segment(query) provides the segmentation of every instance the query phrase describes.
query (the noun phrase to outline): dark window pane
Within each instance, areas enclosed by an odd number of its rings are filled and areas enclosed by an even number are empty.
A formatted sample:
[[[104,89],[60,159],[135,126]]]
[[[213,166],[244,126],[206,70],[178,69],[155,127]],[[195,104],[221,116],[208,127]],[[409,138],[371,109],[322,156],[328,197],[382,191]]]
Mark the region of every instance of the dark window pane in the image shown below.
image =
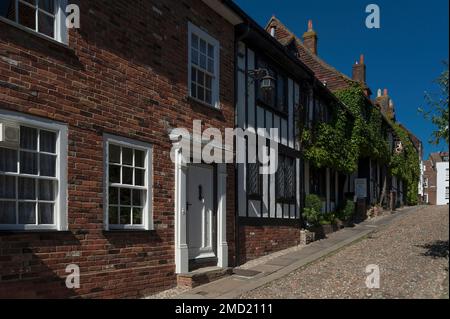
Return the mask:
[[[133,169],[129,167],[122,167],[122,184],[132,185],[133,183]]]
[[[144,166],[145,156],[145,151],[135,150],[135,166],[143,168]]]
[[[115,145],[109,145],[109,162],[112,163],[120,163],[120,147]]]
[[[43,176],[55,177],[56,175],[56,156],[52,155],[41,154],[40,157],[40,175]]]
[[[213,73],[214,73],[214,61],[212,59],[208,59],[208,72]]]
[[[0,171],[3,172],[10,172],[17,173],[17,151],[6,148],[4,148],[0,147]]]
[[[0,224],[16,224],[16,203],[14,202],[10,202],[0,201]]]
[[[206,45],[207,45],[205,40],[201,39],[200,40],[200,52],[204,54],[206,54]]]
[[[118,215],[118,207],[111,207],[110,205],[109,210],[109,224],[119,224]]]
[[[110,187],[109,190],[109,204],[112,205],[118,205],[119,193],[119,189],[114,187]]]
[[[0,198],[5,199],[15,199],[16,195],[16,179],[15,177],[0,175]]]
[[[193,64],[198,65],[199,63],[198,64],[199,55],[198,51],[194,49],[192,49],[191,52],[191,61]]]
[[[15,15],[16,11],[15,6],[15,0],[4,0],[0,2],[0,15],[13,21],[15,21]]]
[[[214,46],[213,46],[210,44],[208,44],[208,55],[210,58],[214,58]]]
[[[191,41],[191,43],[192,47],[198,49],[198,40],[199,40],[197,36],[198,35],[192,34]]]
[[[204,101],[204,88],[202,87],[198,87],[198,91],[197,98],[202,101]]]
[[[33,150],[37,150],[37,130],[33,128],[29,128],[27,127],[21,126],[20,131],[20,147],[23,149]]]
[[[109,179],[110,183],[120,183],[120,166],[112,165],[110,165],[109,168]]]
[[[29,6],[21,3],[19,1],[19,11],[18,9],[19,15],[19,19],[18,23],[31,29],[34,30],[36,29],[35,12],[36,9]]]
[[[35,207],[35,203],[19,203],[19,224],[35,224],[36,222]]]
[[[191,84],[191,96],[195,98],[197,97],[197,86],[195,84]]]
[[[12,149],[0,148],[0,171],[7,172],[17,172],[17,162],[18,158],[17,151]]]
[[[37,161],[38,157],[37,158],[37,153],[33,153],[21,151],[20,154],[20,172],[26,174],[28,174],[37,175],[38,171],[37,165]]]
[[[32,200],[36,199],[36,193],[35,184],[36,180],[31,178],[19,178],[19,199],[25,199]]]
[[[120,191],[120,205],[124,205],[129,206],[131,205],[131,190],[129,189],[121,188]]]
[[[56,13],[55,12],[54,0],[39,0],[39,7],[40,9],[52,14]]]
[[[37,206],[39,206],[39,224],[54,224],[54,213],[53,215],[54,209],[53,210],[54,204],[41,203]]]
[[[205,87],[210,90],[212,89],[212,77],[208,75],[204,76],[206,77]]]
[[[43,152],[52,153],[56,153],[56,133],[47,131],[40,131],[40,138],[39,136],[40,143],[39,141],[40,147],[40,151]]]
[[[248,194],[251,196],[259,196],[261,192],[260,182],[259,165],[258,163],[248,163],[247,168],[247,176]]]
[[[212,100],[211,91],[209,90],[205,90],[205,102],[209,104],[212,104]]]
[[[121,207],[120,210],[120,224],[124,225],[127,224],[131,224],[131,208],[127,207]]]
[[[204,69],[208,68],[207,67],[206,65],[207,63],[207,59],[206,55],[200,54],[200,63],[199,63],[201,68]]]
[[[123,146],[122,151],[122,164],[125,165],[133,165],[133,150],[129,148],[124,148]]]
[[[140,208],[133,208],[133,224],[136,225],[142,225],[142,209]]]
[[[43,180],[39,180],[38,184],[39,190],[39,200],[53,201],[55,198],[55,181]]]
[[[38,32],[39,32],[48,36],[52,38],[54,37],[54,17],[52,17],[42,12],[39,12],[38,21]]]
[[[277,199],[284,199],[285,197],[285,161],[284,157],[280,157],[279,160],[278,169],[276,173],[276,189]]]
[[[197,80],[197,71],[193,66],[191,69],[191,80],[192,82],[196,82]]]
[[[145,170],[139,169],[135,169],[135,186],[145,186],[145,182],[144,178],[145,174]]]
[[[198,71],[197,74],[197,83],[200,85],[204,86],[205,80],[204,81],[205,74],[204,72]]]
[[[133,206],[144,206],[144,201],[143,203],[144,197],[144,192],[146,191],[140,190],[133,190]]]

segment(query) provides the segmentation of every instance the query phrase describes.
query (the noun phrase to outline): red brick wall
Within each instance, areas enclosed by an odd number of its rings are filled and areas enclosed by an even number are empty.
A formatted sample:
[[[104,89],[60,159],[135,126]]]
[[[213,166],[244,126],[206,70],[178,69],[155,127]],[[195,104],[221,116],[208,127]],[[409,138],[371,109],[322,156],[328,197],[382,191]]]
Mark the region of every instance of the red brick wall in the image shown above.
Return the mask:
[[[428,202],[432,205],[436,205],[437,199],[437,173],[433,166],[433,162],[430,160],[425,160],[424,162],[425,168],[424,175],[424,179],[427,178],[428,180],[428,187],[424,189],[424,193],[429,195],[428,196]]]
[[[113,297],[132,298],[169,288],[176,284],[174,257],[174,166],[169,157],[171,145],[167,132],[168,127],[192,127],[192,119],[201,119],[206,127],[234,127],[234,64],[233,27],[201,2],[193,0],[163,0],[131,1],[80,0],[81,29],[70,31],[69,48],[43,40],[0,21],[0,108],[21,112],[66,123],[69,128],[68,178],[68,209],[69,231],[52,233],[0,233],[0,298],[25,297]],[[103,232],[102,182],[103,174],[102,133],[114,134],[154,144],[154,196],[153,205],[155,230],[148,232]],[[188,20],[205,29],[221,43],[220,95],[222,106],[221,111],[213,110],[187,99],[187,30]],[[227,208],[230,264],[234,263],[234,169],[230,165],[228,179]],[[69,291],[65,286],[65,266],[71,263],[79,264],[81,271],[81,289]]]
[[[261,226],[257,226],[241,225],[239,231],[239,240],[240,262],[241,264],[259,257],[294,246],[299,245],[300,241],[300,230],[298,226],[275,226],[271,225]]]

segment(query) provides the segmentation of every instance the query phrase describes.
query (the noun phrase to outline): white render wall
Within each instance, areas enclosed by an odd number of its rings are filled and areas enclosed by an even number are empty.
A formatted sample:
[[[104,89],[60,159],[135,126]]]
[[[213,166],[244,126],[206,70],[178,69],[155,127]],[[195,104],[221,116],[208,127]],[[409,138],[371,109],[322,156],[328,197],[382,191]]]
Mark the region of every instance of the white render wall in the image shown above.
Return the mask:
[[[449,199],[446,199],[446,187],[449,187],[449,182],[447,173],[446,173],[449,168],[449,162],[438,162],[437,164],[436,162],[437,178],[436,203],[438,205],[442,205],[449,204]]]

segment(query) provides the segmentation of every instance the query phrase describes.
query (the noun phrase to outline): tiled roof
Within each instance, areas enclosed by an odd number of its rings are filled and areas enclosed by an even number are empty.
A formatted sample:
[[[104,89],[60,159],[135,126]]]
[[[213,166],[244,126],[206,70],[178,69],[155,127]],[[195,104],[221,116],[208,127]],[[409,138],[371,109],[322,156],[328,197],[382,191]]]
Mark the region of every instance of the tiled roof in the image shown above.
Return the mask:
[[[331,91],[335,91],[347,88],[357,83],[358,83],[328,64],[323,60],[309,50],[296,35],[292,32],[279,20],[275,17],[272,17],[266,26],[266,30],[269,31],[271,27],[275,27],[275,38],[283,45],[292,49],[295,49],[298,57],[304,63],[314,72],[316,77],[322,82],[326,82],[327,86]]]

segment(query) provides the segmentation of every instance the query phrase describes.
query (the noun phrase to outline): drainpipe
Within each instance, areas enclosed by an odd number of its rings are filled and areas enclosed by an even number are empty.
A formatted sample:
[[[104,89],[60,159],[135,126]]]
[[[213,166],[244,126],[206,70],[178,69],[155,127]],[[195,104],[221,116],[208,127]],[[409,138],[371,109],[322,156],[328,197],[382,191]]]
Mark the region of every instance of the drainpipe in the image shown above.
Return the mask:
[[[234,171],[235,175],[234,181],[235,179],[235,258],[234,265],[235,267],[239,266],[240,262],[240,232],[238,204],[238,182],[237,178],[238,174],[238,165],[235,160],[235,167]],[[250,31],[250,26],[249,21],[246,21],[246,31],[235,40],[234,49],[234,59],[235,63],[234,68],[235,69],[234,74],[234,91],[235,119],[235,129],[238,123],[237,118],[236,106],[237,102],[238,83],[238,45],[240,41],[247,37]],[[234,142],[235,147],[237,145],[236,140]],[[236,150],[236,147],[233,148]]]

